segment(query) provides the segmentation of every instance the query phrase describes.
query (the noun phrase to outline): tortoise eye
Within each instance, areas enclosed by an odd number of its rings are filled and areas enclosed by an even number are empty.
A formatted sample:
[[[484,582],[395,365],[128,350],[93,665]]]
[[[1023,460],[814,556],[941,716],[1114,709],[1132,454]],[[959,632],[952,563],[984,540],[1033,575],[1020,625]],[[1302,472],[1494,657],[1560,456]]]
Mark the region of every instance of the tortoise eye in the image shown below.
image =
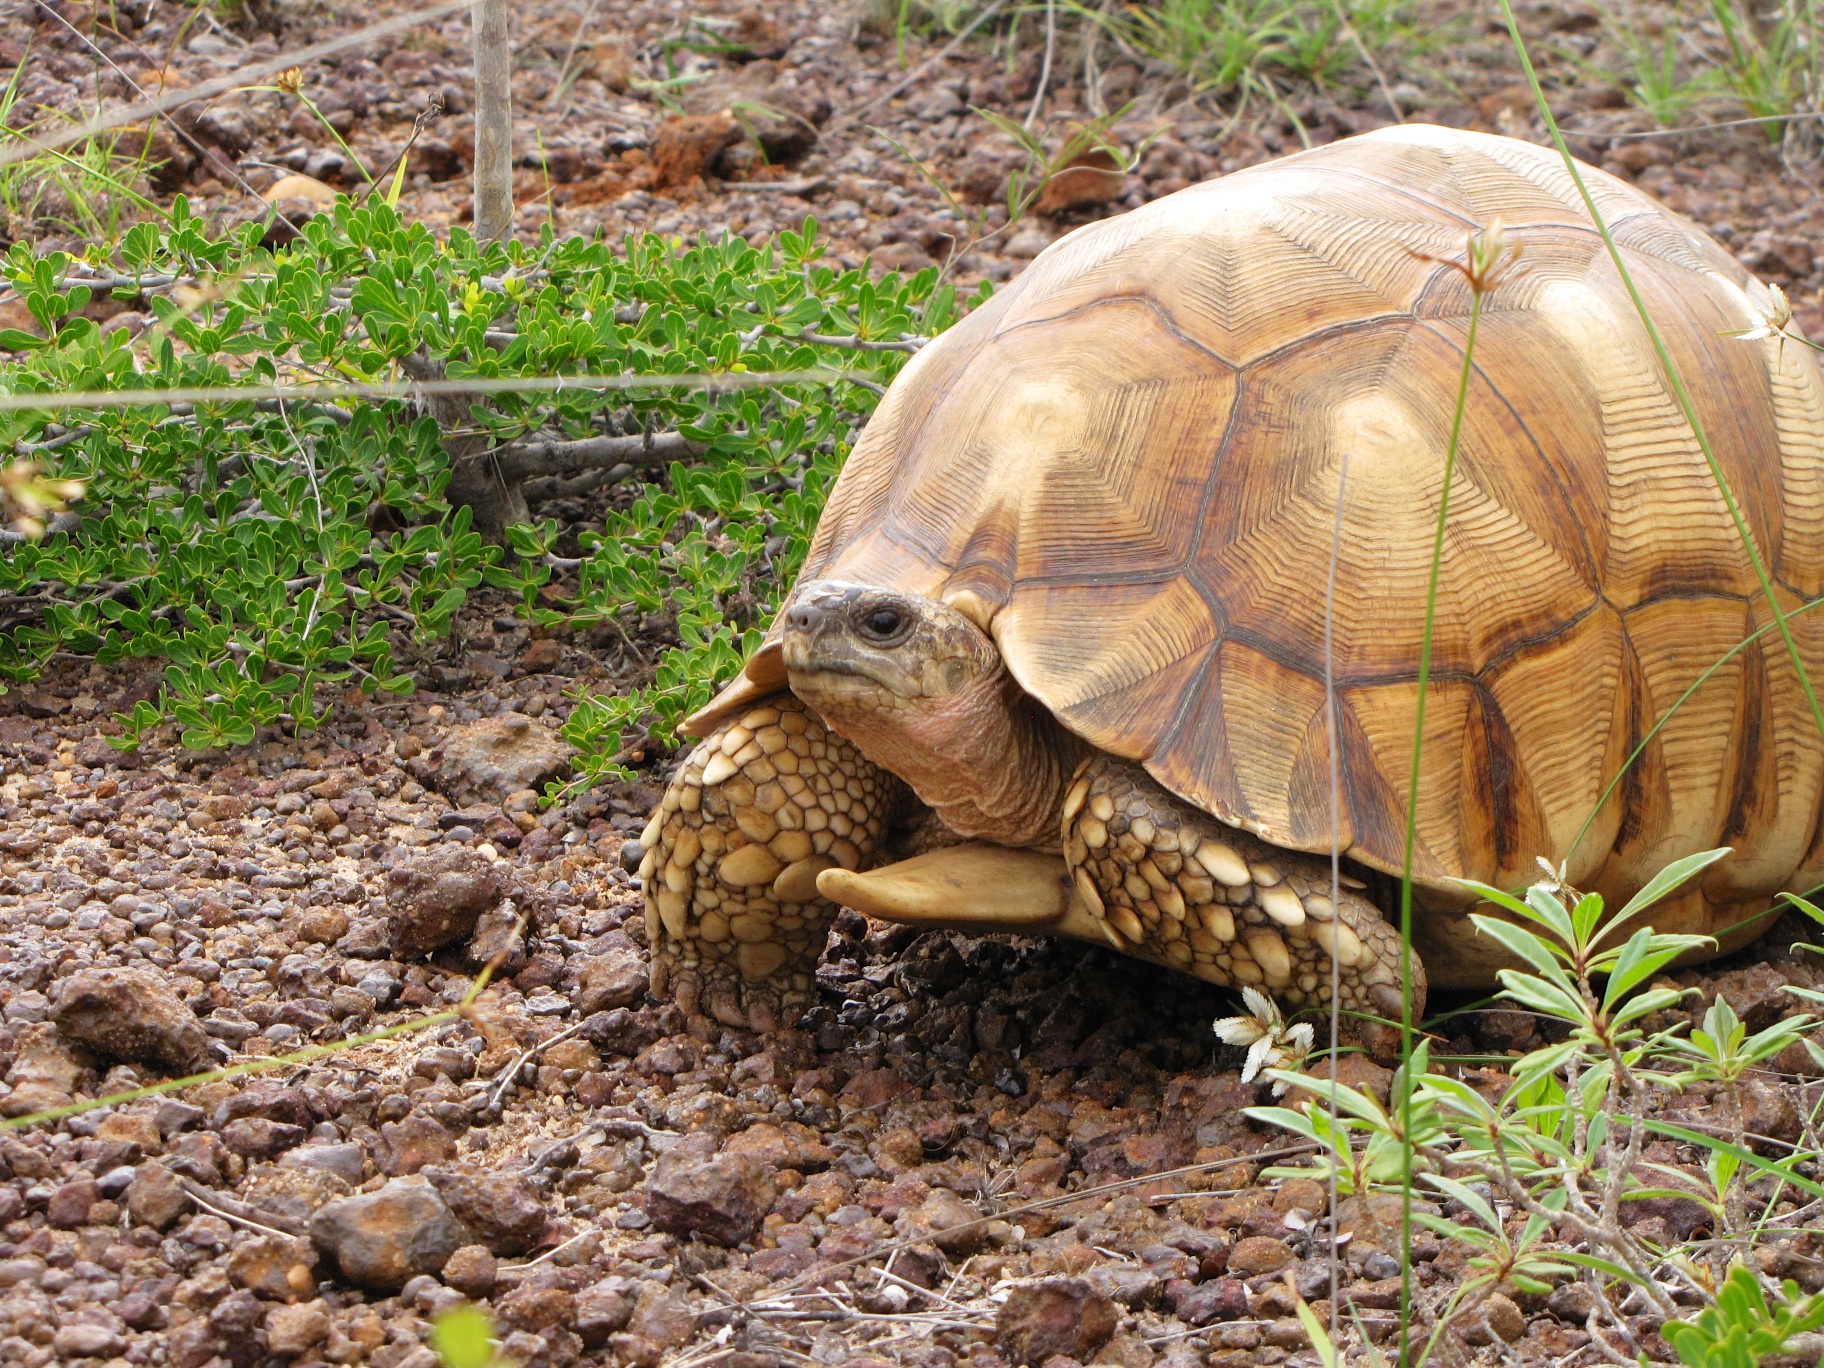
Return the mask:
[[[862,621],[863,630],[867,635],[883,641],[890,639],[900,633],[905,625],[905,619],[899,611],[889,607],[879,607],[866,614]]]

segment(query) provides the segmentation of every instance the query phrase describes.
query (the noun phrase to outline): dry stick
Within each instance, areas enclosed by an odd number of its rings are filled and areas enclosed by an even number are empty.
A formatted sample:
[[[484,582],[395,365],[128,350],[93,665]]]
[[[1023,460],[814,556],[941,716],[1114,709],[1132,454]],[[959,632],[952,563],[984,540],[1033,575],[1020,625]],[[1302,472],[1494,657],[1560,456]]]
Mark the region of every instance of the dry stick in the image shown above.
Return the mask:
[[[511,52],[508,34],[506,0],[475,0],[472,16],[476,96],[474,194],[474,227],[477,240],[484,244],[498,240],[512,230],[512,176]]]
[[[166,95],[118,109],[37,140],[29,147],[17,146],[0,151],[0,167],[28,159],[39,151],[86,140],[101,132],[136,124],[188,104],[210,99],[296,66],[302,66],[329,55],[372,44],[389,35],[454,13],[468,6],[472,0],[444,0],[441,4],[400,16],[242,68],[234,72]]]
[[[0,412],[76,408],[115,408],[178,403],[235,403],[261,399],[305,401],[333,398],[409,399],[421,394],[620,391],[652,388],[698,390],[714,393],[791,384],[852,383],[874,388],[866,379],[846,371],[831,369],[809,369],[800,371],[640,375],[487,377],[363,382],[337,381],[293,385],[205,386],[169,389],[70,391],[47,393],[0,393]]]
[[[1805,112],[1791,114],[1744,118],[1698,125],[1642,131],[1609,131],[1590,129],[1560,129],[1563,136],[1589,139],[1628,140],[1674,137],[1686,134],[1725,130],[1738,127],[1771,123],[1791,123],[1824,118],[1824,112]]]
[[[1381,93],[1394,117],[1396,124],[1404,124],[1404,116],[1392,94],[1383,70],[1353,25],[1341,0],[1332,0],[1338,18],[1345,34],[1349,37],[1375,78]]]
[[[512,1086],[521,1068],[543,1050],[573,1037],[581,1031],[583,1023],[579,1022],[549,1039],[535,1044],[524,1051],[501,1076],[501,1082],[489,1103],[489,1110],[499,1106],[508,1088]]]
[[[1048,91],[1050,81],[1056,37],[1056,0],[1047,0],[1046,11],[1046,34],[1042,60],[1033,100],[1022,126],[1028,130],[1033,128]]]
[[[275,1226],[264,1224],[219,1205],[204,1196],[197,1184],[185,1180],[180,1182],[180,1187],[190,1199],[205,1210],[225,1220],[246,1226],[251,1229],[288,1238],[299,1238],[301,1232],[284,1230]]]

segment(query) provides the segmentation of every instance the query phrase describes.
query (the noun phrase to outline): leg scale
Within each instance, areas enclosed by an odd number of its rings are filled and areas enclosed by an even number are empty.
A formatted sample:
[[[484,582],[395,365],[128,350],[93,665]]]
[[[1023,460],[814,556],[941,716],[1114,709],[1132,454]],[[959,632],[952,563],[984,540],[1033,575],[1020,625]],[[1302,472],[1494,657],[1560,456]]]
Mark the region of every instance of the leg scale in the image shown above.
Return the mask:
[[[863,869],[876,862],[898,786],[789,693],[765,699],[703,740],[685,761],[644,833],[643,883],[653,992],[734,1027],[767,1031],[794,1021],[815,1000],[815,971],[836,906],[816,894],[816,875],[828,867]]]

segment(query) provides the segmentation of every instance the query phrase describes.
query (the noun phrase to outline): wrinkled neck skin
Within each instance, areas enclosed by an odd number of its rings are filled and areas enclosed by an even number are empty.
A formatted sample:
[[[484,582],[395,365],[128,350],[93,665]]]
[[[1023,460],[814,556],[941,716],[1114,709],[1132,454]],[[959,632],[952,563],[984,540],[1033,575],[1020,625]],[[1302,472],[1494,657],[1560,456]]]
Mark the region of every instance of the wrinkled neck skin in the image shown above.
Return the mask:
[[[1066,784],[1087,749],[1063,729],[997,665],[946,699],[903,699],[867,677],[827,673],[792,680],[794,690],[870,760],[897,776],[959,837],[1013,847],[1055,851],[1060,848],[1061,805]]]

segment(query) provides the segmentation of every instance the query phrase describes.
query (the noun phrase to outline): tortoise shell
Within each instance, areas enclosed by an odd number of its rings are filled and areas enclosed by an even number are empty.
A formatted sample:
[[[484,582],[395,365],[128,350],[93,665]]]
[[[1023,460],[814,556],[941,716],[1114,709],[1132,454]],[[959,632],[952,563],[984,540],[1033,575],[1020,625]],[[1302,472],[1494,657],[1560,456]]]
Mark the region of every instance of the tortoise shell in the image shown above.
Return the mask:
[[[849,580],[982,601],[1011,674],[1071,732],[1144,768],[1180,797],[1279,846],[1328,854],[1333,830],[1326,696],[1326,587],[1335,555],[1332,653],[1340,744],[1340,848],[1373,870],[1400,870],[1428,569],[1472,296],[1459,271],[1468,232],[1498,220],[1522,247],[1521,268],[1485,301],[1443,548],[1417,827],[1416,873],[1434,908],[1463,903],[1453,876],[1517,887],[1548,857],[1578,886],[1625,898],[1672,858],[1726,843],[1738,852],[1654,921],[1663,928],[1715,932],[1824,875],[1819,823],[1824,747],[1778,631],[1737,651],[1668,720],[1606,801],[1602,794],[1631,751],[1701,673],[1771,619],[1749,556],[1622,283],[1557,154],[1516,139],[1408,125],[1349,139],[1227,176],[1073,232],[1043,252],[1017,281],[918,354],[891,388],[837,482],[799,581]],[[1811,352],[1797,343],[1726,336],[1759,323],[1770,297],[1715,241],[1624,182],[1587,166],[1584,174],[1683,376],[1786,612],[1824,590],[1824,388]],[[1812,677],[1824,681],[1824,614],[1800,614],[1790,624]],[[1439,947],[1431,937],[1434,982],[1486,980],[1453,959],[1488,960],[1487,949]]]

